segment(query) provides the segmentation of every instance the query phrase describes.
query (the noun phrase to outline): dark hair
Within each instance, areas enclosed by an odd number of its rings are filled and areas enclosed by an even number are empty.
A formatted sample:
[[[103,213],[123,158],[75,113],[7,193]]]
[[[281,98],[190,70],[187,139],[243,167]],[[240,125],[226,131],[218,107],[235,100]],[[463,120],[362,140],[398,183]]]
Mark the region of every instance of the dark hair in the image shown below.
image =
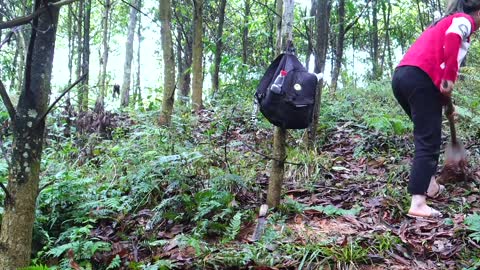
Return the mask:
[[[449,0],[447,4],[447,7],[445,11],[445,15],[442,17],[434,21],[431,26],[433,26],[446,17],[456,13],[471,13],[480,10],[480,0]]]
[[[465,13],[471,13],[475,11],[480,10],[480,0],[449,0],[447,4],[447,8],[445,13],[447,16],[456,13],[460,12]]]

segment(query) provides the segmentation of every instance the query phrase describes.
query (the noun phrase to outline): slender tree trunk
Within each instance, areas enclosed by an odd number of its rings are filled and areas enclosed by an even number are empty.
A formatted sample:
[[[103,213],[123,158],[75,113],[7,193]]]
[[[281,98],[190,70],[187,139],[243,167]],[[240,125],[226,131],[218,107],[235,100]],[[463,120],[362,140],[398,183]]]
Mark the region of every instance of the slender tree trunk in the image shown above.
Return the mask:
[[[382,73],[381,68],[379,63],[380,58],[379,53],[379,45],[378,24],[378,8],[377,4],[378,2],[377,0],[373,0],[372,3],[372,27],[371,31],[372,39],[372,48],[373,52],[372,63],[373,68],[372,72],[372,76],[375,80],[380,78]]]
[[[275,3],[275,13],[276,11],[275,17],[275,21],[277,37],[276,40],[275,53],[276,55],[280,54],[283,48],[281,43],[282,41],[281,31],[282,27],[282,21],[283,7],[284,1],[282,0],[276,0]]]
[[[68,40],[68,70],[69,76],[68,85],[71,85],[73,76],[74,49],[75,37],[74,32],[73,9],[71,5],[67,7],[68,9],[68,16],[67,20],[68,28],[67,32]],[[66,97],[65,106],[65,110],[66,114],[64,116],[65,126],[64,133],[65,137],[70,137],[71,133],[71,120],[72,116],[71,99],[70,92],[68,92]]]
[[[58,8],[50,7],[50,13],[41,13],[38,18],[34,18],[27,58],[27,63],[25,73],[25,87],[21,94],[15,114],[12,119],[13,137],[12,155],[9,173],[8,186],[8,192],[11,198],[5,200],[5,204],[0,235],[0,269],[15,269],[25,267],[30,264],[33,225],[35,217],[35,209],[39,186],[39,176],[45,126],[45,119],[40,119],[47,111],[50,92],[50,83],[58,17]],[[35,3],[35,9],[39,8],[42,1],[38,0]],[[37,31],[37,29],[50,29],[44,32]]]
[[[99,88],[100,92],[97,98],[95,106],[95,111],[104,111],[104,101],[106,94],[106,90],[107,86],[106,84],[107,68],[109,53],[108,39],[109,25],[109,21],[111,6],[111,0],[105,0],[104,5],[104,9],[102,21],[103,28],[102,37],[102,46],[103,50],[101,59],[100,60],[101,68],[101,72],[99,78]]]
[[[223,49],[223,31],[225,15],[226,4],[227,0],[220,0],[219,9],[218,14],[219,22],[216,35],[216,48],[214,56],[214,69],[212,77],[213,94],[217,93],[219,89],[219,79],[220,67]],[[247,30],[248,32],[248,27]]]
[[[184,49],[184,57],[182,73],[180,80],[181,80],[180,94],[182,102],[187,102],[189,99],[190,90],[191,86],[191,71],[193,59],[192,52],[192,43],[187,40]]]
[[[23,91],[24,83],[25,62],[26,48],[26,42],[24,34],[22,30],[15,34],[15,36],[17,40],[17,45],[16,52],[18,53],[17,60],[16,70],[17,72],[17,82],[18,80],[17,88],[17,92],[19,95]]]
[[[203,69],[202,65],[203,55],[203,45],[202,41],[203,37],[203,0],[193,0],[194,8],[194,18],[193,22],[194,26],[193,45],[193,64],[192,62],[193,73],[192,98],[192,102],[193,110],[197,111],[203,109]]]
[[[185,82],[184,78],[184,74],[186,71],[185,66],[185,62],[184,57],[185,59],[186,55],[185,49],[182,44],[182,35],[183,37],[182,31],[182,27],[179,22],[176,29],[177,33],[176,46],[176,52],[177,74],[177,90],[178,100],[182,105],[186,103],[188,92],[187,95],[183,95],[183,90]]]
[[[91,0],[84,0],[84,11],[83,38],[82,71],[82,75],[86,75],[85,79],[82,83],[83,98],[81,106],[80,111],[88,111],[89,91],[89,70],[90,48],[90,27],[91,5]]]
[[[140,15],[138,16],[137,37],[137,67],[136,82],[135,89],[136,89],[134,97],[134,103],[141,103],[142,98],[141,91],[141,52],[142,32],[142,22],[141,20],[142,16]],[[140,0],[138,4],[140,9],[142,6],[142,1]]]
[[[284,163],[286,156],[286,146],[287,130],[276,126],[274,134],[274,154],[274,158],[270,175],[269,184],[267,195],[267,203],[269,207],[275,207],[279,205],[281,196],[284,174]],[[282,46],[281,48],[285,47],[288,43],[292,41],[293,35],[294,4],[294,0],[284,0],[284,9],[281,36],[281,42],[277,42]]]
[[[162,111],[159,122],[162,125],[170,125],[173,111],[174,100],[175,94],[175,62],[173,48],[173,44],[171,28],[171,0],[160,0],[160,13],[161,31],[162,47],[164,63],[164,91],[162,107]]]
[[[245,0],[244,18],[244,22],[242,34],[242,62],[243,64],[247,64],[248,56],[248,42],[249,24],[249,20],[251,9],[251,5],[250,0]]]
[[[333,69],[331,87],[333,93],[335,93],[337,89],[338,81],[339,76],[343,59],[344,44],[345,32],[345,0],[338,0],[338,30],[335,49],[336,53],[335,57],[335,61]]]
[[[417,8],[419,22],[420,22],[421,30],[422,32],[425,28],[425,23],[423,18],[423,14],[420,5],[420,0],[416,0],[416,4]],[[373,2],[373,9],[375,9],[375,6],[377,1],[375,0]],[[374,10],[373,12],[375,13],[376,11]]]
[[[126,45],[126,53],[125,57],[124,70],[123,81],[121,89],[121,107],[127,107],[129,103],[130,90],[131,84],[131,75],[133,55],[133,45],[137,15],[137,10],[131,6],[130,11],[128,30]],[[138,1],[132,0],[131,4],[136,7],[138,6]]]
[[[384,20],[385,30],[384,28],[385,34],[386,54],[388,63],[387,63],[390,76],[392,73],[393,75],[393,61],[391,44],[390,27],[391,16],[392,10],[392,6],[390,0],[388,0],[383,4],[386,5],[386,14]]]
[[[75,40],[74,31],[73,12],[71,4],[67,7],[68,11],[67,26],[68,27],[67,31],[68,45],[68,70],[69,78],[68,82],[69,86],[72,83],[73,73],[74,49],[74,44]],[[66,97],[70,98],[70,94],[66,94],[69,95]]]
[[[329,41],[329,25],[331,6],[331,0],[313,0],[317,2],[316,5],[312,5],[315,9],[315,34],[316,32],[315,41],[316,41],[315,48],[315,64],[314,73],[324,73]],[[315,100],[315,105],[312,123],[308,130],[308,141],[307,145],[309,149],[314,145],[317,135],[317,130],[321,105],[321,97],[323,90],[324,79],[322,79],[318,82]]]
[[[305,56],[305,65],[307,70],[310,70],[310,58],[314,51],[313,41],[314,41],[313,29],[312,25],[311,20],[305,20],[304,23],[305,29],[305,33],[307,37],[307,52]],[[316,3],[316,2],[317,1],[313,0],[311,1],[312,5],[309,12],[311,17],[315,17]],[[301,16],[306,17],[307,17],[308,12],[306,8],[303,15]]]
[[[84,4],[81,0],[77,4],[77,23],[76,27],[77,41],[77,53],[76,72],[76,76],[77,78],[81,76],[82,74],[82,66],[83,44],[83,23],[84,17],[83,13],[84,9]],[[81,83],[78,89],[78,98],[77,102],[78,110],[82,112],[82,109],[84,97],[83,85]]]

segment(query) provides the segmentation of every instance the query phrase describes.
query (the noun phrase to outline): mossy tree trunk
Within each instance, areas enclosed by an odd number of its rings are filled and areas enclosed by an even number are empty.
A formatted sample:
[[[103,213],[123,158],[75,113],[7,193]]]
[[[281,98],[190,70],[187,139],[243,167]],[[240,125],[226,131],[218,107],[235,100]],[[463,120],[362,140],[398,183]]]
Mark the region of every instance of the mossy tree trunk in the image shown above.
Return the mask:
[[[8,194],[6,199],[0,235],[0,269],[15,269],[28,266],[30,262],[32,235],[35,213],[36,200],[38,195],[40,166],[45,128],[45,120],[44,115],[47,111],[50,93],[50,83],[56,35],[56,27],[58,20],[58,7],[51,6],[50,13],[44,12],[34,19],[26,61],[24,87],[20,96],[16,111],[12,106],[4,88],[2,97],[12,119],[13,136],[12,155],[10,166],[7,190]],[[35,0],[35,8],[38,9],[43,1]],[[49,29],[44,32],[37,31],[37,29]]]
[[[162,112],[159,121],[161,125],[168,125],[171,123],[171,119],[173,110],[175,93],[175,61],[174,56],[172,35],[171,28],[171,0],[160,0],[160,5],[161,36],[164,65],[164,90],[162,106]]]
[[[203,69],[202,65],[203,53],[203,41],[202,43],[203,35],[203,0],[193,0],[194,8],[194,18],[193,22],[194,26],[193,43],[193,49],[192,47],[193,54],[192,59],[193,57],[192,70],[193,68],[192,79],[192,102],[193,110],[197,111],[203,109]]]

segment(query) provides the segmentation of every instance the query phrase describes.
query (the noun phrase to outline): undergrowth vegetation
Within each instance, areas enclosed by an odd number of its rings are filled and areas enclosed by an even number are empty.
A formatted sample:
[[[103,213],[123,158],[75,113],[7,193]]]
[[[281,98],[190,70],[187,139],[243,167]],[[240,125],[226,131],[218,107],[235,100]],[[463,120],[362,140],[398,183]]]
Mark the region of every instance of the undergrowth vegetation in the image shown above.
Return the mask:
[[[313,150],[302,145],[303,131],[289,132],[284,200],[280,208],[268,216],[264,232],[258,242],[250,239],[257,222],[257,208],[264,202],[269,172],[272,136],[271,127],[262,116],[257,127],[249,121],[252,104],[238,106],[249,94],[219,98],[212,101],[212,109],[195,114],[178,107],[171,128],[155,126],[158,113],[154,108],[127,112],[132,125],[118,127],[111,131],[111,139],[106,139],[99,134],[86,134],[80,137],[57,137],[64,129],[58,121],[52,126],[44,154],[34,236],[34,269],[172,269],[177,268],[220,269],[255,266],[274,267],[288,269],[350,269],[367,264],[392,264],[391,255],[412,247],[403,239],[409,232],[402,229],[403,215],[408,203],[405,185],[408,173],[408,161],[414,151],[410,136],[412,124],[393,98],[389,82],[373,82],[362,88],[346,87],[334,94],[326,92],[322,104],[318,139]],[[466,244],[455,256],[455,266],[473,270],[480,262],[476,257],[479,239],[478,214],[470,215],[464,222],[452,214],[441,225],[457,231],[457,237]],[[457,96],[461,135],[468,143],[478,138],[480,118],[474,113],[478,110],[480,98],[468,87]],[[453,201],[452,212],[469,214],[478,209],[476,203]],[[375,226],[367,232],[351,228],[356,224],[368,224],[369,217]],[[0,165],[1,182],[6,182],[7,167],[4,161]],[[474,162],[478,160],[478,148],[471,147],[471,155]],[[378,213],[381,223],[373,220]],[[422,258],[432,258],[427,251]]]

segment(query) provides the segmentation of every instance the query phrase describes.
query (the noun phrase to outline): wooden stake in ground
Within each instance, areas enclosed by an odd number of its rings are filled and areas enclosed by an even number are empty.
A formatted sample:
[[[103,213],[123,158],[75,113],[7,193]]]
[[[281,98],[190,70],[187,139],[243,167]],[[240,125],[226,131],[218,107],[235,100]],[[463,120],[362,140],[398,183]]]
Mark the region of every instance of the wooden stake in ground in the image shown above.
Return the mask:
[[[276,127],[274,135],[274,159],[270,175],[269,186],[267,196],[267,203],[269,207],[275,207],[279,205],[280,201],[284,175],[284,162],[286,158],[286,145],[287,129]],[[282,33],[281,37],[280,48],[284,48],[290,44],[292,40],[294,12],[294,0],[284,0],[284,9],[282,23]],[[277,10],[277,14],[282,13]]]

